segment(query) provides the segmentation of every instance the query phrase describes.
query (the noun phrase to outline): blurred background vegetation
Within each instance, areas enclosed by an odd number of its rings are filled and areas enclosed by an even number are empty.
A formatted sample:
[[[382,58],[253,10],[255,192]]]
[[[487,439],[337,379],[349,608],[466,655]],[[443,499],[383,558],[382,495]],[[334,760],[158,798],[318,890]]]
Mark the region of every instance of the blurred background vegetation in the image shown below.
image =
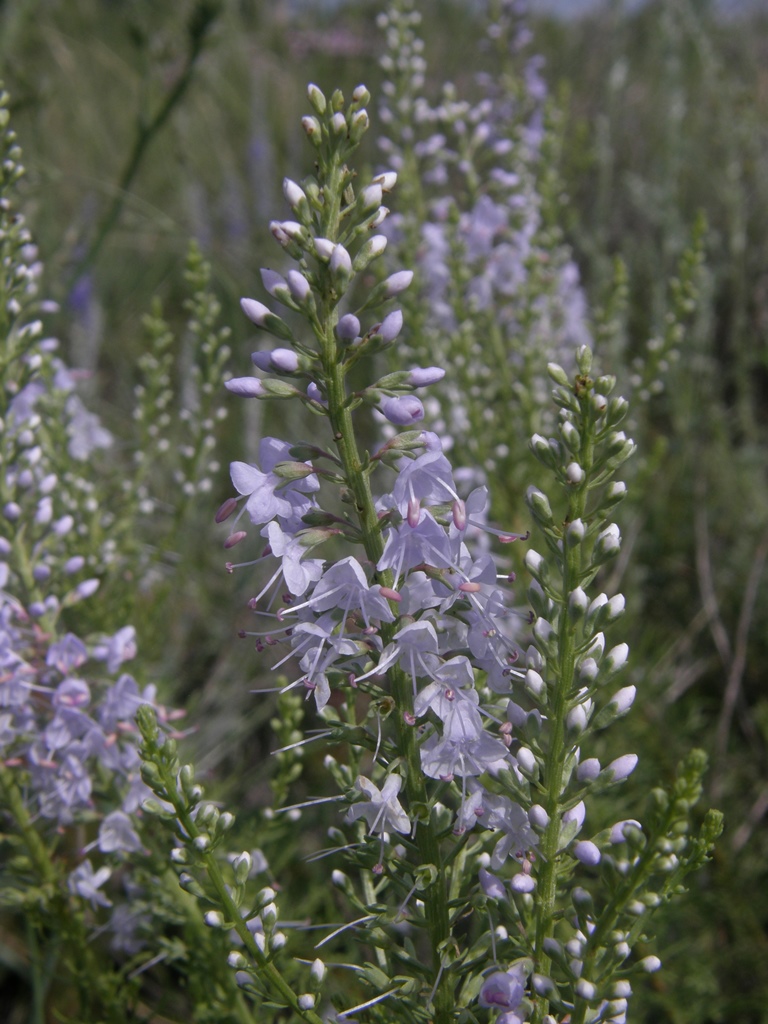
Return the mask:
[[[627,726],[640,761],[635,793],[669,775],[684,752],[699,745],[711,754],[710,801],[726,810],[726,833],[714,861],[681,902],[657,918],[665,968],[637,998],[632,1020],[669,1024],[768,1021],[768,703],[761,666],[768,664],[768,599],[763,573],[768,541],[768,10],[726,14],[703,0],[660,0],[627,9],[617,0],[575,17],[532,11],[529,22],[557,113],[553,171],[560,184],[560,224],[594,309],[607,302],[620,256],[626,271],[622,366],[609,342],[599,356],[603,371],[627,374],[667,315],[670,285],[699,213],[706,217],[705,262],[698,279],[699,300],[662,395],[649,399],[641,434],[643,465],[620,520],[630,558],[619,580],[630,609],[620,628],[632,651],[631,678],[640,694]],[[253,336],[236,303],[242,294],[263,298],[258,269],[278,260],[267,221],[287,215],[280,181],[309,173],[311,154],[298,127],[308,81],[349,92],[362,80],[375,100],[381,78],[375,0],[328,3],[244,0],[160,3],[145,0],[0,0],[0,77],[11,94],[13,122],[25,154],[24,209],[47,269],[46,293],[62,304],[49,326],[82,376],[82,395],[122,443],[109,458],[131,457],[134,394],[147,333],[143,320],[158,295],[175,336],[176,389],[183,393],[192,343],[186,326],[184,262],[190,239],[196,239],[210,265],[223,323],[231,325],[232,373],[245,373]],[[189,706],[197,760],[230,802],[256,808],[262,801],[273,705],[250,692],[264,681],[267,664],[236,636],[250,588],[223,571],[224,555],[211,525],[215,508],[229,494],[228,461],[255,455],[263,417],[270,416],[263,433],[278,433],[281,412],[234,403],[220,432],[218,477],[184,525],[185,539],[161,553],[159,583],[135,594],[122,620],[137,625],[146,678],[164,680],[166,699]],[[420,5],[430,75],[463,88],[483,65],[475,6],[467,0],[425,0]],[[158,515],[174,515],[174,482],[162,482]],[[327,871],[322,860],[299,883],[308,888]],[[377,151],[369,142],[362,159],[378,167]],[[127,592],[125,575],[110,582],[115,594]],[[508,520],[524,517],[522,493]]]

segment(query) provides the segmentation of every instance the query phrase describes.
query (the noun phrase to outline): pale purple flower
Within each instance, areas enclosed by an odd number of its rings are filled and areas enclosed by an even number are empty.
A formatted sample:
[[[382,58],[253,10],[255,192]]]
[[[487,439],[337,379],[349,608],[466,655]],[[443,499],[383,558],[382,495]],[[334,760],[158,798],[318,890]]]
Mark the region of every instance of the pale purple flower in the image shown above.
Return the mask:
[[[327,568],[315,587],[308,603],[313,610],[323,612],[333,608],[341,608],[344,620],[353,609],[359,609],[367,628],[373,619],[382,622],[390,622],[395,619],[387,601],[381,594],[379,586],[370,586],[360,563],[354,558],[349,556]]]
[[[514,967],[505,972],[495,972],[486,978],[481,988],[479,999],[481,1006],[500,1010],[513,1011],[521,1004],[525,993],[525,975],[519,967]]]
[[[370,834],[392,830],[405,834],[410,832],[411,822],[397,798],[402,785],[402,777],[393,772],[387,778],[381,790],[372,782],[363,776],[358,776],[355,786],[366,797],[365,801],[351,805],[345,820],[352,822],[364,817],[368,824]]]
[[[290,592],[297,597],[303,595],[312,582],[319,580],[322,575],[322,560],[314,559],[303,559],[309,549],[301,543],[301,538],[293,536],[282,529],[277,522],[271,521],[261,533],[268,537],[272,554],[282,560],[282,573]]]
[[[397,529],[391,528],[387,530],[383,554],[377,565],[378,570],[392,569],[397,580],[405,572],[425,563],[436,568],[449,568],[453,566],[453,550],[450,540],[445,531],[428,512],[422,509],[419,524],[412,528],[406,520]]]
[[[88,411],[77,396],[73,395],[68,398],[66,410],[70,418],[68,426],[69,439],[68,444],[68,451],[71,457],[80,461],[88,459],[95,449],[111,447],[114,441],[113,435],[102,425],[98,416]]]
[[[487,771],[495,772],[508,765],[508,751],[503,742],[491,736],[485,731],[479,711],[467,700],[457,701],[452,713],[444,723],[442,736],[435,734],[427,739],[420,750],[422,769],[428,777],[447,780],[455,777],[479,776]]]
[[[137,650],[136,641],[136,629],[132,626],[125,626],[120,629],[109,639],[95,646],[93,650],[93,658],[106,661],[109,673],[114,674],[125,661],[135,658]]]
[[[51,644],[46,655],[46,664],[55,668],[63,674],[79,667],[88,660],[88,652],[84,643],[72,633],[68,633],[62,639]]]
[[[495,875],[483,868],[479,868],[479,879],[481,887],[485,895],[495,900],[502,899],[506,899],[507,895],[506,889],[503,882]]]
[[[98,846],[102,853],[121,852],[139,852],[142,848],[142,843],[132,824],[130,817],[122,811],[118,810],[107,815],[100,825],[98,841]]]
[[[262,439],[259,450],[262,469],[242,462],[233,462],[230,468],[232,481],[238,493],[249,496],[245,506],[253,524],[264,524],[278,516],[285,521],[296,522],[312,507],[313,501],[306,495],[319,490],[319,482],[314,474],[288,483],[270,471],[281,461],[292,461],[289,450],[292,445],[275,438],[267,437]]]
[[[474,687],[474,673],[470,661],[464,655],[459,655],[440,665],[432,674],[432,681],[418,693],[414,701],[414,712],[417,717],[421,717],[431,710],[444,722],[452,713],[456,703],[462,700],[468,700],[476,706],[479,702],[479,697]]]
[[[71,873],[68,879],[68,889],[74,894],[89,902],[94,909],[98,906],[108,907],[113,904],[100,889],[111,876],[111,869],[105,866],[95,871],[89,859],[87,859]]]

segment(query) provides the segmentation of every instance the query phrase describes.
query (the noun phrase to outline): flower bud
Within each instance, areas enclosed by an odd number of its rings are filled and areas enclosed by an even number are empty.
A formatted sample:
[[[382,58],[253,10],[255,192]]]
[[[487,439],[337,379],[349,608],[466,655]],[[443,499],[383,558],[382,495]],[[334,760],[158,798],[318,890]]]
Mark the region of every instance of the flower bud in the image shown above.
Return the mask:
[[[568,729],[577,734],[581,734],[587,727],[592,707],[592,703],[590,699],[570,709],[566,717],[566,724]]]
[[[267,268],[262,268],[260,271],[262,282],[265,289],[268,293],[282,301],[289,297],[289,293],[287,283],[283,276],[272,270]]]
[[[622,481],[614,481],[607,487],[603,507],[611,507],[619,503],[626,496],[627,490],[626,484]]]
[[[656,956],[650,955],[639,961],[639,965],[646,973],[653,973],[657,971],[661,968],[661,960]]]
[[[526,747],[521,747],[516,754],[518,765],[525,775],[532,776],[538,774],[538,764],[532,751]]]
[[[387,419],[396,425],[405,426],[423,419],[424,415],[424,408],[420,400],[413,395],[406,395],[398,397],[384,398],[380,403],[380,409]]]
[[[625,642],[616,646],[609,651],[606,656],[603,664],[603,668],[607,675],[612,675],[618,673],[626,664],[629,652],[629,647]]]
[[[567,447],[573,454],[579,454],[581,447],[581,438],[579,432],[572,422],[566,419],[560,422],[560,432]]]
[[[539,698],[546,689],[544,680],[539,673],[532,669],[526,671],[524,682],[525,689],[536,698]]]
[[[352,116],[349,128],[349,138],[352,143],[357,143],[368,128],[369,124],[369,119],[366,109],[362,109]]]
[[[624,613],[626,605],[625,599],[622,594],[617,594],[609,600],[606,610],[605,617],[605,622],[610,624],[620,617]]]
[[[617,425],[626,417],[629,408],[629,404],[625,398],[618,396],[608,402],[607,420],[609,424]]]
[[[306,194],[298,184],[286,177],[283,182],[283,192],[286,200],[298,217],[305,223],[309,223],[311,216],[309,205]]]
[[[570,593],[568,600],[568,611],[569,617],[573,622],[577,622],[586,614],[587,610],[590,606],[588,597],[584,589],[580,586]]]
[[[580,978],[575,985],[575,991],[579,997],[588,1002],[592,1002],[596,999],[597,990],[596,986],[592,983]]]
[[[589,374],[592,366],[592,350],[586,345],[581,345],[576,352],[576,361],[580,373],[584,375]]]
[[[334,135],[345,135],[347,128],[347,121],[341,111],[337,111],[331,119],[329,124],[331,131]]]
[[[485,869],[480,867],[479,874],[479,879],[481,887],[485,895],[493,899],[505,899],[507,894],[504,884],[500,879]]]
[[[614,782],[620,782],[627,778],[634,770],[638,761],[637,755],[633,754],[626,754],[612,761],[604,770],[604,774]]]
[[[443,379],[446,371],[438,367],[428,367],[426,368],[415,368],[408,372],[407,382],[410,386],[417,387],[425,387],[436,383]]]
[[[582,782],[588,782],[593,780],[599,775],[601,768],[598,758],[588,758],[580,763],[577,770],[577,779]]]
[[[364,213],[376,209],[381,205],[383,198],[383,191],[381,185],[377,183],[373,183],[363,188],[359,194],[358,201]]]
[[[386,248],[387,242],[386,236],[379,234],[372,237],[365,242],[356,255],[353,261],[353,268],[355,272],[359,272],[363,270],[375,259],[382,255]]]
[[[321,116],[325,113],[327,103],[324,95],[317,85],[310,83],[307,89],[307,93],[309,101],[316,113]]]
[[[609,602],[606,593],[600,593],[592,600],[588,607],[585,628],[591,630],[595,628],[598,623],[602,624],[602,618],[599,614],[602,608]]]
[[[583,800],[578,802],[574,807],[564,812],[562,819],[563,823],[575,823],[576,827],[576,833],[580,830],[584,822],[586,813],[586,808]]]
[[[539,804],[533,804],[529,810],[528,815],[531,824],[536,830],[544,831],[549,823],[549,816],[545,808]]]
[[[557,641],[557,634],[551,623],[546,619],[539,617],[536,621],[533,628],[533,634],[539,647],[547,653],[551,653]]]
[[[328,262],[332,255],[336,244],[324,238],[315,238],[313,241],[314,248],[316,256],[323,262]]]
[[[248,851],[244,851],[235,857],[232,864],[235,880],[238,885],[243,885],[247,880],[250,874],[253,864],[253,860],[251,855]]]
[[[540,434],[536,433],[531,438],[529,444],[532,452],[541,463],[550,469],[554,469],[557,463],[557,459],[558,453],[552,442],[549,441]]]
[[[324,980],[326,973],[326,967],[322,960],[317,957],[313,962],[310,969],[310,976],[312,987],[318,991]]]
[[[583,521],[579,518],[568,523],[565,532],[565,539],[567,547],[572,548],[583,542],[586,535],[586,527]]]
[[[413,279],[413,272],[409,270],[402,270],[391,275],[383,282],[384,286],[384,294],[385,298],[391,298],[405,290],[409,287]]]
[[[579,861],[587,866],[595,866],[601,861],[601,853],[596,844],[588,840],[584,840],[575,844],[573,852],[575,856]]]
[[[563,387],[568,387],[570,383],[568,376],[563,368],[558,364],[554,362],[549,362],[547,365],[547,371],[551,379],[557,384]]]
[[[378,338],[383,345],[388,345],[396,339],[402,329],[403,321],[403,315],[401,310],[397,309],[389,313],[380,324],[370,331],[373,338]]]
[[[397,173],[393,171],[389,171],[387,172],[383,172],[377,175],[372,179],[373,183],[378,184],[381,186],[383,192],[390,192],[394,189],[397,179]]]
[[[598,564],[616,556],[620,549],[621,539],[618,526],[613,522],[598,535],[593,553],[593,560]]]
[[[526,493],[526,502],[534,516],[541,524],[546,526],[553,525],[554,521],[550,504],[546,495],[534,486],[530,486]]]
[[[529,547],[524,557],[524,563],[531,576],[541,584],[549,577],[549,570],[546,561],[540,553]]]
[[[336,326],[336,334],[340,340],[351,341],[360,336],[361,327],[359,319],[352,314],[346,314],[340,318]]]
[[[633,819],[626,819],[618,822],[612,826],[610,834],[610,842],[615,845],[623,843],[627,841],[627,834],[625,830],[635,829],[641,831],[642,827],[638,821]]]
[[[309,283],[304,275],[294,269],[292,269],[287,272],[286,278],[291,297],[300,308],[307,305],[311,295],[311,288]]]
[[[330,258],[329,265],[331,272],[337,287],[341,291],[345,290],[349,282],[352,272],[352,262],[349,254],[345,247],[338,243],[334,248]]]
[[[248,298],[242,298],[240,303],[243,311],[250,320],[259,327],[284,340],[293,340],[293,335],[288,326],[266,306],[256,300]]]

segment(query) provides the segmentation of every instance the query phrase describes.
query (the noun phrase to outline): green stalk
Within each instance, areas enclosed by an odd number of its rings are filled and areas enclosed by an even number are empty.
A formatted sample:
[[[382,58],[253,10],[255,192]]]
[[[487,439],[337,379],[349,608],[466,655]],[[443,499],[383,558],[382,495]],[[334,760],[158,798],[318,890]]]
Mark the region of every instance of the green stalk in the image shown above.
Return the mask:
[[[395,718],[398,748],[405,767],[405,789],[411,809],[417,813],[416,841],[421,863],[434,865],[437,870],[437,879],[423,894],[435,974],[439,979],[434,994],[435,1024],[446,1024],[453,1019],[454,1002],[452,988],[447,973],[442,971],[442,946],[450,936],[446,879],[437,837],[429,823],[428,794],[421,766],[415,729],[406,722],[405,714],[413,712],[413,698],[411,680],[403,670],[394,667],[387,672],[397,710]],[[333,437],[343,468],[346,481],[352,493],[367,557],[375,565],[380,560],[384,547],[369,480],[360,456],[351,413],[347,403],[345,371],[334,333],[337,316],[334,297],[328,293],[324,299],[317,333],[327,388],[329,416]],[[335,156],[324,193],[329,197],[328,216],[323,225],[327,239],[338,240],[343,167]],[[382,640],[389,643],[398,626],[382,628]],[[382,585],[392,586],[395,581],[390,571],[379,575]]]
[[[542,868],[537,883],[535,946],[537,973],[547,976],[552,961],[543,951],[543,942],[554,935],[558,872],[558,846],[561,824],[560,803],[567,752],[566,721],[569,699],[573,691],[576,660],[575,627],[568,616],[568,599],[570,592],[579,585],[582,572],[582,545],[565,546],[559,621],[557,664],[552,669],[555,679],[549,718],[551,731],[545,766],[546,809],[549,819],[541,845]],[[583,429],[579,463],[584,471],[584,479],[569,501],[567,522],[582,518],[585,512],[588,482],[594,456],[593,426],[586,401],[581,401]],[[536,1004],[531,1024],[541,1024],[548,1011],[548,1001],[543,997]]]
[[[300,1008],[297,995],[256,942],[230,893],[230,888],[224,878],[215,852],[211,850],[200,851],[196,848],[226,919],[228,928],[235,930],[248,954],[257,966],[262,977],[275,992],[279,994],[298,1016],[309,1024],[323,1024],[322,1020],[314,1010],[305,1010]],[[175,777],[164,760],[154,760],[154,765],[158,770],[164,791],[163,798],[172,803],[177,820],[192,843],[203,834],[189,812],[184,797],[180,794]]]

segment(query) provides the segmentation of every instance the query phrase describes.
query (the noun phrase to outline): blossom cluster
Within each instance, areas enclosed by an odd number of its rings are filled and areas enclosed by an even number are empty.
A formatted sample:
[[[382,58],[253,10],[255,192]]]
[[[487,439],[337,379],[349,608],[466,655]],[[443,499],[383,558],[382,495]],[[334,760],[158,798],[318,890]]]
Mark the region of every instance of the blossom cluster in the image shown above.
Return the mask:
[[[385,42],[381,65],[386,77],[380,113],[386,131],[379,143],[387,160],[400,174],[404,200],[388,231],[394,257],[417,269],[419,286],[411,296],[401,348],[416,358],[429,351],[453,371],[429,403],[436,426],[460,467],[494,475],[497,489],[507,488],[510,507],[523,487],[515,452],[531,433],[551,424],[544,364],[548,359],[572,368],[574,348],[592,342],[586,303],[576,265],[559,232],[550,207],[558,187],[548,179],[555,173],[549,148],[555,135],[548,121],[547,95],[539,56],[529,54],[530,33],[525,24],[524,5],[512,0],[489,5],[484,43],[487,69],[478,76],[477,99],[461,95],[451,82],[435,102],[427,100],[424,42],[418,33],[421,16],[411,0],[400,0],[378,18]],[[497,417],[495,408],[513,406],[515,417]]]
[[[88,821],[98,826],[95,840],[77,856],[68,871],[69,892],[95,907],[112,905],[102,888],[112,872],[106,864],[96,870],[85,854],[91,849],[118,857],[142,850],[135,814],[149,792],[140,779],[135,713],[142,703],[157,704],[155,687],[143,688],[122,667],[136,655],[136,633],[132,625],[84,639],[62,626],[62,616],[98,591],[98,576],[115,548],[94,538],[103,524],[98,492],[85,464],[98,449],[111,446],[112,436],[75,393],[75,376],[57,354],[58,340],[45,335],[42,317],[58,307],[38,297],[42,266],[29,230],[11,202],[12,188],[24,172],[14,133],[8,128],[1,137],[4,150],[0,183],[0,251],[5,272],[0,281],[0,324],[5,336],[0,389],[0,729],[0,790],[3,799],[4,831],[24,837],[40,855],[34,867],[47,880],[53,850],[43,857],[41,852],[53,836]],[[0,95],[0,123],[4,123],[6,95]],[[31,838],[39,830],[43,846]]]
[[[283,185],[296,220],[272,222],[272,234],[296,264],[285,273],[261,272],[268,294],[308,321],[315,341],[298,339],[289,323],[257,299],[242,299],[245,315],[284,346],[252,354],[259,375],[228,380],[227,389],[242,397],[295,399],[327,422],[332,446],[262,437],[259,464],[232,463],[231,474],[237,495],[222,504],[217,521],[233,520],[225,548],[251,544],[248,526],[256,527],[264,543],[259,557],[227,566],[230,572],[265,563],[274,567],[249,604],[261,628],[243,631],[270,660],[270,669],[290,674],[284,690],[303,689],[331,728],[305,740],[347,736],[358,771],[329,755],[325,762],[342,790],[359,866],[395,892],[402,872],[415,879],[398,915],[429,934],[435,956],[430,997],[439,1016],[446,1014],[464,967],[446,971],[437,954],[453,932],[445,901],[481,892],[510,926],[490,935],[493,964],[506,959],[507,971],[483,972],[473,985],[481,1006],[502,1009],[504,1024],[516,1024],[536,1001],[591,1021],[624,1021],[629,928],[623,915],[644,913],[644,903],[613,910],[611,940],[594,946],[589,935],[603,932],[589,892],[575,883],[580,872],[611,863],[638,889],[648,873],[636,852],[647,840],[636,820],[585,839],[586,797],[626,780],[638,759],[629,753],[604,766],[581,751],[591,735],[628,711],[635,686],[613,690],[610,683],[628,661],[625,643],[606,651],[604,629],[624,611],[622,595],[588,597],[586,589],[620,547],[619,527],[608,517],[625,493],[624,483],[609,481],[635,447],[619,428],[627,402],[610,396],[616,381],[591,375],[591,351],[581,345],[573,381],[559,364],[548,366],[560,417],[553,437],[533,436],[532,451],[568,496],[568,511],[559,522],[544,492],[531,486],[526,503],[549,551],[528,551],[524,562],[534,581],[527,594],[533,612],[514,608],[509,589],[511,576],[491,550],[521,538],[489,526],[489,493],[483,484],[466,493],[458,484],[437,432],[413,429],[394,434],[372,455],[360,456],[351,412],[365,404],[376,406],[395,426],[410,426],[425,413],[413,390],[440,383],[442,372],[433,366],[396,370],[350,392],[346,377],[361,355],[392,347],[403,325],[398,309],[364,326],[361,316],[411,285],[411,273],[398,270],[371,287],[368,266],[386,250],[386,236],[374,234],[389,213],[381,203],[397,177],[387,170],[354,193],[345,159],[367,124],[367,91],[359,86],[350,106],[310,85],[305,130],[319,155],[317,176]],[[554,936],[554,895],[562,885],[572,892],[575,909],[567,963]],[[476,873],[458,870],[443,848],[447,835],[471,856]],[[327,541],[350,543],[359,553],[325,560],[316,551]],[[356,724],[350,708],[364,694],[370,711]],[[408,904],[415,888],[421,890],[425,916]]]

